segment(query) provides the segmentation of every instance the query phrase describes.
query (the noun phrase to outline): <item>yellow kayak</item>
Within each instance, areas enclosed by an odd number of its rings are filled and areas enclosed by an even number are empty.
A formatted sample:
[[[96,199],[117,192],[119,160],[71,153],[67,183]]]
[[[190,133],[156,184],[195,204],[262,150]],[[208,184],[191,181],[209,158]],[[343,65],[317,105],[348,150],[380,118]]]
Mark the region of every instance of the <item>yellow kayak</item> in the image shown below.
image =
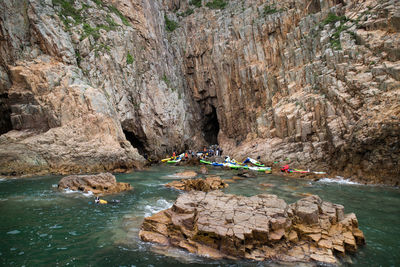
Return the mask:
[[[99,204],[106,204],[109,203],[105,200],[100,199],[99,202]]]
[[[170,158],[164,158],[166,159],[162,159],[161,162],[166,162],[172,159]]]

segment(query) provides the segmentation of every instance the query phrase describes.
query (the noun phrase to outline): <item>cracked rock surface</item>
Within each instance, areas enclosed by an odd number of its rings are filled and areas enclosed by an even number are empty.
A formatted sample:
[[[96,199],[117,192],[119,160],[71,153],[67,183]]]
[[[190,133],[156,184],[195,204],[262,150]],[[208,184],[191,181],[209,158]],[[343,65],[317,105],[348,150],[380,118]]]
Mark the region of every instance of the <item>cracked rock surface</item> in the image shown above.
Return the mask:
[[[264,260],[269,260],[287,262],[310,262],[314,261],[332,264],[339,264],[337,256],[356,251],[359,246],[364,244],[365,240],[362,232],[358,227],[358,222],[354,213],[344,214],[344,206],[323,201],[316,195],[309,196],[289,205],[283,200],[274,195],[265,194],[248,197],[225,194],[220,191],[204,192],[192,191],[179,196],[171,208],[157,213],[144,219],[139,235],[142,240],[185,249],[192,253],[213,258],[222,258]]]

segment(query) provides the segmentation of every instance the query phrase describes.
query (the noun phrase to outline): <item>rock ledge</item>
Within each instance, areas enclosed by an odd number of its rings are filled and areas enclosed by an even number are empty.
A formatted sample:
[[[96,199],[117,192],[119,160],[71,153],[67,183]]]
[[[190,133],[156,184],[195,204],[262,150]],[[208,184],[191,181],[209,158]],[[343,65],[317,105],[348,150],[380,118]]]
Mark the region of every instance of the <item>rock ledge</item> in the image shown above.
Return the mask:
[[[364,235],[358,227],[358,222],[354,213],[345,215],[343,206],[322,201],[319,197],[314,195],[300,200],[295,203],[289,205],[275,195],[264,194],[251,197],[240,196],[225,194],[220,191],[215,191],[208,193],[193,191],[179,196],[171,208],[145,218],[139,235],[142,240],[185,249],[192,253],[213,258],[220,258],[266,260],[289,262],[310,262],[314,261],[335,264],[339,263],[337,257],[348,252],[355,252],[359,246],[365,243]]]

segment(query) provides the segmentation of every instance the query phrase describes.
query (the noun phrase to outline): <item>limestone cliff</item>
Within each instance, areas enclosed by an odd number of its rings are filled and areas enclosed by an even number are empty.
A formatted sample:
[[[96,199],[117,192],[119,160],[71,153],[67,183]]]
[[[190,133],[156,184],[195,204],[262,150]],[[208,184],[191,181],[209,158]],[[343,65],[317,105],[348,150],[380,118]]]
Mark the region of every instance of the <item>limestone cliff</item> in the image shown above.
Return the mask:
[[[261,156],[263,161],[274,161],[289,158],[292,164],[334,171],[338,174],[370,181],[395,184],[399,182],[400,78],[400,4],[394,0],[377,1],[301,0],[268,1],[254,0],[245,1],[129,0],[4,0],[0,5],[0,138],[0,174],[16,174],[50,172],[65,173],[134,168],[144,163],[142,153],[157,158],[174,149],[197,148],[207,143],[219,142],[225,153],[236,157]]]

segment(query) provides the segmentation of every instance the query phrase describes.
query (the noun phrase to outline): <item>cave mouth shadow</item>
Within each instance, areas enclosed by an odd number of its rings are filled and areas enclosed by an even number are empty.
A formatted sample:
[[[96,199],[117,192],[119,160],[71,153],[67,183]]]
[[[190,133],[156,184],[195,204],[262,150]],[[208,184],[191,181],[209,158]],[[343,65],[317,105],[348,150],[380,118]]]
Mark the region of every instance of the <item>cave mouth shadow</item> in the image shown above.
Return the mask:
[[[148,154],[147,153],[144,142],[137,137],[133,132],[127,130],[123,130],[123,132],[126,138],[130,143],[133,147],[137,149],[140,155],[144,156]]]
[[[9,105],[8,96],[8,94],[1,94],[0,97],[0,114],[2,114],[0,117],[0,135],[1,135],[10,131],[14,129],[13,128],[11,120],[11,109]]]
[[[218,135],[220,128],[217,115],[216,109],[213,105],[212,108],[212,112],[209,114],[205,115],[205,120],[203,126],[204,139],[209,145],[218,144]]]

